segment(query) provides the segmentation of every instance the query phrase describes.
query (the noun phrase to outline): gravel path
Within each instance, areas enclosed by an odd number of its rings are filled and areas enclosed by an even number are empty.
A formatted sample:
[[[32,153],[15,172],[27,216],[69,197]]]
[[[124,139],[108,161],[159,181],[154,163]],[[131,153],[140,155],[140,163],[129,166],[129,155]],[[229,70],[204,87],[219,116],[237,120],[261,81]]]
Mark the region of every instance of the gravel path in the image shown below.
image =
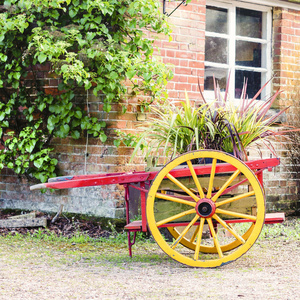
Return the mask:
[[[148,262],[135,260],[123,262],[109,262],[99,259],[92,261],[80,260],[70,261],[61,253],[53,253],[54,258],[48,255],[51,248],[36,252],[36,256],[28,255],[30,249],[21,249],[19,247],[0,245],[0,299],[157,299],[280,299],[299,299],[300,291],[300,241],[270,240],[264,240],[255,244],[249,252],[235,262],[218,269],[198,269],[186,267],[170,260],[155,246],[154,251],[160,259]],[[139,252],[137,244],[135,252]]]

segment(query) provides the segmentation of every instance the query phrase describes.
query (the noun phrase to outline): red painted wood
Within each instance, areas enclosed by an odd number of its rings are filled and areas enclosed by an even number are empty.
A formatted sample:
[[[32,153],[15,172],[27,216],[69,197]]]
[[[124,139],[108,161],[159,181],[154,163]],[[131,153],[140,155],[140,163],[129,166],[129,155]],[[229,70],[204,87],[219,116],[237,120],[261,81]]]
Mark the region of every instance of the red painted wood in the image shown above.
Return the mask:
[[[134,231],[132,230],[142,231],[142,220],[137,220],[135,221],[134,221],[128,224],[124,227],[125,229],[126,230]]]
[[[146,209],[146,193],[143,191],[141,191],[141,208],[142,224],[142,230],[143,232],[147,231],[147,226]],[[141,189],[145,189],[145,184],[146,183],[142,182],[140,184]]]
[[[159,171],[154,172],[142,172],[120,173],[93,174],[91,175],[81,175],[58,177],[50,179],[48,183],[40,184],[40,188],[45,188],[60,189],[93,186],[115,184],[121,184],[142,182],[149,181],[153,180]],[[279,159],[275,158],[270,158],[270,159],[250,161],[244,163],[252,170],[264,169],[272,167],[279,165]],[[191,176],[190,172],[187,166],[182,168],[173,170],[169,173],[176,178],[182,177]],[[236,169],[235,167],[229,164],[225,163],[217,164],[216,173],[225,173],[235,171]],[[211,170],[211,165],[200,165],[194,167],[196,174],[199,175],[210,174]],[[34,189],[34,186],[31,188]]]
[[[267,224],[281,223],[286,220],[285,219],[285,214],[283,213],[268,213],[270,214],[266,214],[264,223]],[[143,221],[139,220],[138,221],[134,221],[125,226],[126,231],[127,230],[137,230],[141,231],[142,229],[142,222]],[[167,227],[182,226],[186,226],[190,223],[188,222],[181,222],[177,223],[171,223],[160,226],[161,227]],[[253,222],[252,220],[242,219],[233,219],[231,220],[223,220],[227,223],[238,223]],[[199,222],[196,222],[195,225],[199,225]]]

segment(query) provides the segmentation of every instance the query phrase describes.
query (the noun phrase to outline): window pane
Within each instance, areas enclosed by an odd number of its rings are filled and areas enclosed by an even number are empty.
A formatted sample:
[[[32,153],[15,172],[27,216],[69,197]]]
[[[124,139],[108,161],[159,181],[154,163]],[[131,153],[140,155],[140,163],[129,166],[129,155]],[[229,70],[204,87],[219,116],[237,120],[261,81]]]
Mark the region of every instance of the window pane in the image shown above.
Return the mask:
[[[207,61],[226,64],[227,62],[227,54],[228,52],[227,39],[220,38],[214,37],[206,37],[205,40],[205,61]]]
[[[236,65],[248,66],[255,67],[261,67],[261,55],[262,57],[261,48],[261,44],[259,43],[255,43],[243,41],[236,41]]]
[[[206,6],[206,31],[214,32],[219,33],[223,33],[227,34],[228,32],[227,9],[219,8],[210,6]]]
[[[251,10],[240,8],[236,8],[236,34],[241,36],[245,36],[255,38],[262,38],[262,12]]]
[[[244,81],[245,80],[247,80],[247,94],[249,99],[254,97],[261,87],[261,73],[257,72],[239,70],[235,70],[235,98],[240,98]],[[260,99],[260,95],[259,97],[256,99]]]
[[[213,77],[214,76],[216,80],[219,84],[221,90],[225,91],[226,87],[226,83],[228,70],[226,69],[211,67],[205,67],[204,84],[204,89],[207,90],[214,90]]]

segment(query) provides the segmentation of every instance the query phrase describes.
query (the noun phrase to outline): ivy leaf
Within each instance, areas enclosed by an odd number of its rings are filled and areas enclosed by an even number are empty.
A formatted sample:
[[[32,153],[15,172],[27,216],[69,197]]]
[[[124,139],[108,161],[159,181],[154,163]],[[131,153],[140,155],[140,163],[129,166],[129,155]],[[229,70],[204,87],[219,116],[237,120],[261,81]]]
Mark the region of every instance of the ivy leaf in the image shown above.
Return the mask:
[[[8,168],[12,169],[14,166],[15,165],[11,162],[10,161],[7,165]]]
[[[132,71],[128,71],[127,70],[126,75],[130,81],[135,75],[136,73],[136,70],[130,70]]]
[[[76,16],[77,12],[74,10],[70,10],[69,12],[69,16],[72,18],[74,18]]]
[[[82,112],[80,110],[76,110],[74,114],[75,117],[79,119],[83,118],[82,117]]]
[[[30,141],[30,143],[26,145],[25,150],[30,153],[32,152],[36,144],[36,141],[32,141],[34,140]]]
[[[65,125],[60,126],[60,131],[65,134],[68,134],[70,129],[70,126],[67,124],[63,124]]]
[[[150,11],[150,9],[148,7],[144,6],[141,8],[141,11],[143,15],[147,15]]]
[[[44,63],[46,61],[47,57],[48,56],[43,53],[40,53],[38,56],[38,60],[40,63]]]
[[[127,8],[124,6],[120,8],[119,8],[118,12],[122,15],[124,15],[125,12]]]
[[[1,121],[5,118],[6,114],[5,112],[1,111],[0,114],[0,121]]]
[[[111,80],[112,79],[117,79],[118,78],[118,74],[114,71],[112,71],[109,76]]]
[[[120,145],[121,141],[119,140],[114,140],[114,145],[118,148]]]
[[[46,104],[47,103],[43,102],[38,105],[38,108],[42,113],[45,108],[46,108]]]
[[[107,139],[107,136],[103,133],[100,134],[100,139],[102,143],[105,143]]]
[[[100,121],[99,123],[102,128],[106,127],[106,122],[104,121]]]
[[[79,139],[80,137],[80,132],[78,131],[73,131],[71,134],[72,138],[75,139]]]

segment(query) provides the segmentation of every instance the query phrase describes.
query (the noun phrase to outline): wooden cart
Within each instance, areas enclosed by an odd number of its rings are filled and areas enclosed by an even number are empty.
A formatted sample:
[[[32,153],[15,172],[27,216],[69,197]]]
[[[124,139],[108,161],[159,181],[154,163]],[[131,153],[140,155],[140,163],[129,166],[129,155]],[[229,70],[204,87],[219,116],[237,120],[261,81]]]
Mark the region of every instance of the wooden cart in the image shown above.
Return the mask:
[[[47,183],[39,184],[31,187],[31,190],[46,188],[61,189],[113,184],[123,185],[125,189],[126,212],[128,237],[129,255],[132,255],[132,246],[135,242],[136,232],[141,231],[145,232],[149,230],[157,243],[166,254],[181,263],[195,267],[216,267],[232,262],[247,252],[257,239],[265,223],[276,223],[284,221],[284,213],[265,214],[265,195],[263,187],[263,171],[266,169],[270,171],[279,164],[279,159],[275,158],[243,162],[232,155],[218,151],[206,150],[187,152],[163,166],[159,171],[146,172],[114,173],[58,177],[50,179]],[[130,222],[129,217],[129,210],[131,199],[129,191],[129,186],[140,191],[141,211],[141,220]],[[203,164],[194,164],[195,161]]]

